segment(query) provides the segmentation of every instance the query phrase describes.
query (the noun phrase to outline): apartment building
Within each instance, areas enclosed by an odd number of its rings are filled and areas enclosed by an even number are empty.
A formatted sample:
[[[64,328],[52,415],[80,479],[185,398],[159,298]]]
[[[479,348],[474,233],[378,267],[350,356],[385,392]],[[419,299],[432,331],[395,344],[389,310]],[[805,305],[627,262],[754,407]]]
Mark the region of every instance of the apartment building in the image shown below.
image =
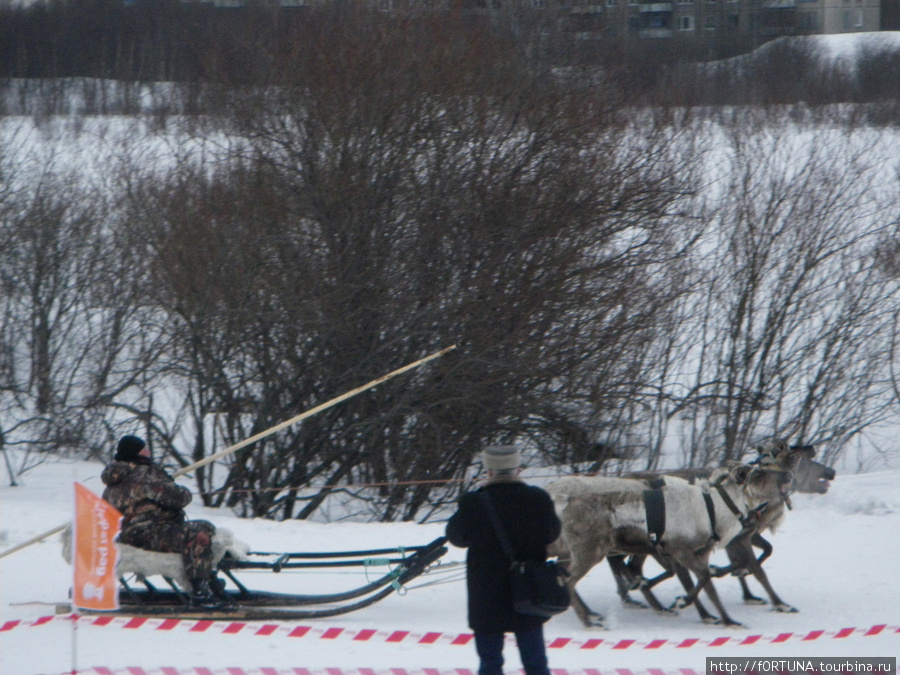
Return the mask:
[[[878,31],[880,27],[880,0],[672,0],[665,2],[654,0],[574,0],[568,8],[569,31],[578,39],[590,39],[605,36],[632,37],[695,42],[731,40],[739,39],[756,44],[783,35],[792,35]]]

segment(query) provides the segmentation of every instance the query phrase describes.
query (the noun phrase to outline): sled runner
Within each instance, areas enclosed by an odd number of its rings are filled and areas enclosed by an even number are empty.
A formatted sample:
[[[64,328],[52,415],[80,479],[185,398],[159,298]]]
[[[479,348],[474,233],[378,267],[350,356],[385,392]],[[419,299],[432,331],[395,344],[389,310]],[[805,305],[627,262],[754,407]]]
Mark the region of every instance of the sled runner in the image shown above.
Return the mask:
[[[219,561],[211,585],[222,606],[208,609],[191,606],[188,592],[171,577],[162,575],[170,588],[157,588],[147,580],[145,572],[120,576],[119,613],[155,616],[172,616],[201,618],[222,617],[241,618],[250,620],[275,619],[287,620],[330,617],[354,611],[372,605],[396,591],[401,591],[409,581],[424,573],[447,552],[446,539],[441,537],[426,545],[345,552],[283,553],[250,551],[236,556],[229,550]],[[277,574],[291,570],[363,567],[368,572],[377,567],[387,567],[385,573],[363,585],[346,591],[316,594],[298,594],[250,589],[251,583],[241,576],[253,572],[268,572]]]

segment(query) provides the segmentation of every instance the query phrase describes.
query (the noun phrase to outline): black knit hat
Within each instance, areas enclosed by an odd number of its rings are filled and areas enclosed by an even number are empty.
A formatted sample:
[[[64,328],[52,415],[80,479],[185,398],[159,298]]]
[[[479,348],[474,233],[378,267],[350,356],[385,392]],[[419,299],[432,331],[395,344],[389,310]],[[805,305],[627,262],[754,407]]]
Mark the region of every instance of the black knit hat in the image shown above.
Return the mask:
[[[146,442],[142,439],[136,436],[130,435],[125,435],[119,440],[114,458],[117,461],[135,462],[138,458],[139,454],[146,446]]]

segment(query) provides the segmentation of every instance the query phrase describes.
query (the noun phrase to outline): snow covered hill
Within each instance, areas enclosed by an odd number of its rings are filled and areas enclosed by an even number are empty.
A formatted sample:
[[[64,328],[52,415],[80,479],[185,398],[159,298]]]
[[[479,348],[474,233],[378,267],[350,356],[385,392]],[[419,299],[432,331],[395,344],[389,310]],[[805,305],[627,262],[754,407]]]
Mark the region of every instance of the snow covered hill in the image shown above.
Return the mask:
[[[0,675],[54,675],[75,672],[114,675],[285,675],[374,675],[474,673],[477,665],[465,618],[464,551],[452,548],[437,568],[412,582],[406,592],[354,613],[318,621],[253,623],[107,619],[54,614],[56,605],[67,602],[72,570],[61,557],[59,536],[0,559]],[[738,630],[702,624],[693,608],[671,617],[621,607],[606,564],[597,567],[579,586],[587,601],[608,616],[609,630],[584,630],[571,611],[550,621],[546,628],[551,666],[555,674],[704,672],[706,656],[803,657],[897,656],[900,651],[900,588],[896,576],[900,526],[900,470],[857,475],[839,475],[827,496],[798,496],[782,530],[772,537],[776,552],[765,567],[780,596],[800,609],[799,614],[779,614],[766,607],[742,605],[738,584],[733,579],[720,579],[717,585],[734,618],[746,625]],[[443,525],[284,522],[238,519],[227,513],[195,508],[189,513],[228,527],[255,549],[327,551],[423,544],[443,534]],[[74,480],[100,493],[100,464],[58,461],[44,464],[26,474],[20,487],[0,487],[0,549],[5,550],[70,519]],[[259,585],[300,593],[318,593],[324,588],[351,588],[363,584],[365,572],[259,574]],[[521,669],[513,641],[506,648],[508,674]],[[680,592],[676,583],[660,586],[660,598],[670,602]]]

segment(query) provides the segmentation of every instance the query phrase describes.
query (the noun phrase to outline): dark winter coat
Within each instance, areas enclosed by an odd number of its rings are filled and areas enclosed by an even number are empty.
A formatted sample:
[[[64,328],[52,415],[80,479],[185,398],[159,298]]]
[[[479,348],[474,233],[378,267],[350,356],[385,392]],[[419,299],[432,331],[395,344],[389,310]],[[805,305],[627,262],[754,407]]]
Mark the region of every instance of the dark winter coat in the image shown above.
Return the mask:
[[[172,525],[182,525],[185,521],[184,507],[190,503],[192,496],[188,489],[177,485],[165,471],[155,464],[114,461],[105,468],[101,475],[105,487],[102,497],[123,515],[120,542],[148,548],[147,544],[152,538],[151,533]]]
[[[448,522],[446,532],[449,541],[457,547],[468,547],[467,562],[468,617],[470,629],[480,632],[512,632],[532,629],[541,625],[545,619],[517,613],[513,610],[509,580],[510,561],[502,551],[480,496],[482,490],[488,492],[518,559],[525,560],[545,561],[547,557],[547,546],[559,537],[561,526],[549,495],[541,488],[527,485],[519,480],[490,482],[480,490],[467,493],[461,497],[457,511]]]
[[[115,461],[106,467],[101,476],[106,486],[102,497],[124,515],[118,542],[152,551],[181,553],[186,573],[191,581],[208,579],[213,569],[213,556],[212,539],[216,532],[215,525],[205,520],[187,520],[183,509],[191,502],[192,496],[188,489],[177,485],[167,473],[148,459],[134,462]]]

